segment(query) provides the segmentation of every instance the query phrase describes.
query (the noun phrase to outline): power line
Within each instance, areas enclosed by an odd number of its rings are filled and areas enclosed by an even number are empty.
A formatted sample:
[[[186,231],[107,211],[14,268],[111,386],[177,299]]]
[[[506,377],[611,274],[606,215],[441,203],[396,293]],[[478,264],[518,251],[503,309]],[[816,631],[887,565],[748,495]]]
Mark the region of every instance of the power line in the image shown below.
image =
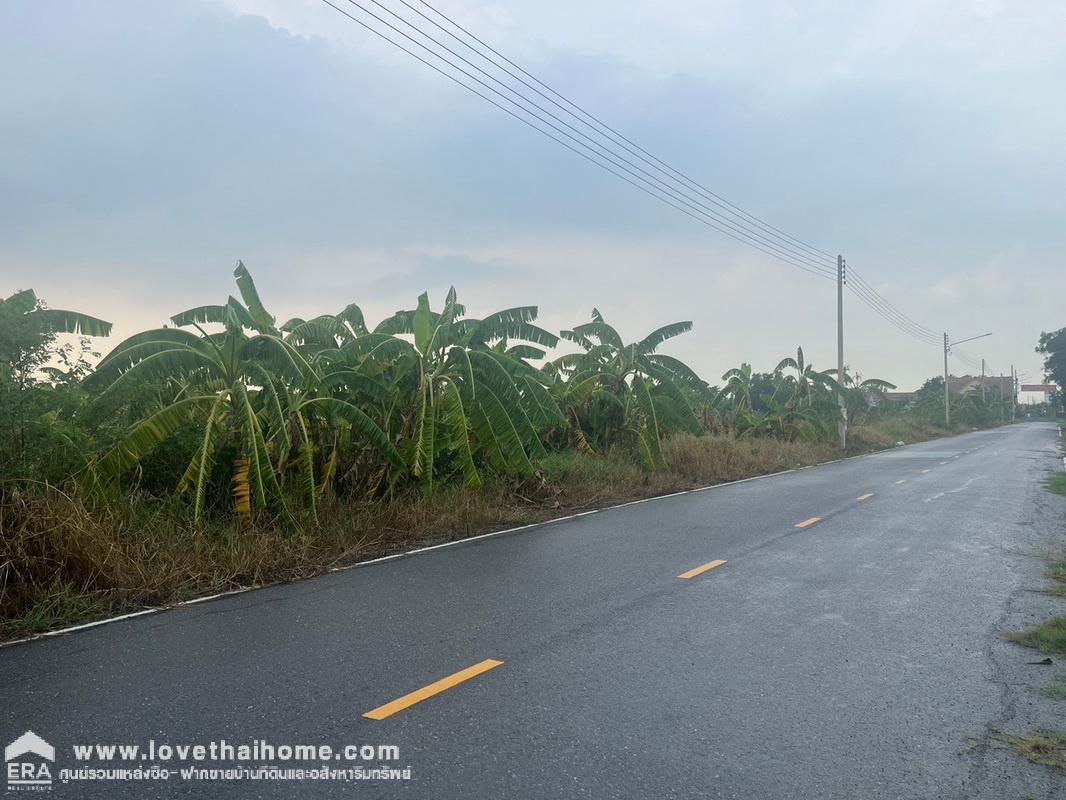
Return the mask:
[[[765,246],[804,262],[816,269],[829,269],[824,256],[812,257],[787,242],[779,242],[767,237],[765,233],[753,228],[737,215],[728,216],[700,199],[678,180],[666,175],[673,183],[668,182],[648,171],[612,147],[594,139],[569,123],[550,110],[467,59],[416,24],[398,14],[379,0],[369,1],[435,45],[478,72],[516,97],[549,117],[590,144],[597,154],[608,159],[617,158],[627,166],[614,161],[617,166],[642,181],[651,181],[660,189],[672,194],[677,199],[700,213],[706,213],[742,236],[753,238]],[[518,80],[526,86],[531,85],[451,33],[404,0],[399,0],[402,4],[462,44],[491,65],[500,69],[509,76]],[[557,102],[535,88],[531,88],[551,103],[599,136],[613,140],[604,136],[603,132],[585,122]],[[355,0],[348,1],[402,35],[407,35],[367,9]],[[637,153],[638,158],[664,174],[662,170]],[[434,53],[437,57],[457,66],[447,58]],[[551,126],[569,138],[574,138],[553,125]],[[623,145],[624,150],[634,153],[632,149]],[[590,146],[578,141],[583,147]],[[415,42],[425,49],[425,45]]]
[[[785,263],[820,277],[834,279],[836,275],[834,256],[795,237],[740,208],[657,157],[539,79],[425,0],[419,2],[470,40],[465,39],[427,15],[406,0],[398,2],[488,64],[550,103],[548,108],[451,48],[443,41],[378,0],[371,2],[433,46],[416,39],[356,0],[346,0],[352,6],[517,110],[517,112],[454,74],[429,61],[400,42],[328,0],[324,3],[380,38],[538,132],[645,193],[713,229]],[[853,271],[847,286],[857,298],[902,332],[923,343],[942,345],[941,335],[915,321],[881,295],[869,282]],[[551,108],[557,109],[599,138],[595,138],[558,115]],[[479,73],[503,91],[468,71],[458,61]]]
[[[951,348],[951,353],[954,355],[967,366],[972,369],[980,369],[981,365],[980,360],[973,357],[967,354],[958,348]]]
[[[495,106],[597,165],[686,214],[735,239],[786,263],[828,278],[833,276],[832,270],[795,249],[789,250],[777,242],[760,237],[749,228],[744,229],[698,201],[694,204],[690,195],[648,173],[624,157],[583,135],[594,146],[590,146],[529,107],[526,102],[538,109],[544,108],[488,75],[523,102],[518,102],[469,72],[450,59],[409,35],[355,0],[347,0],[350,4],[506,102],[573,142],[575,147],[511,110],[451,73],[447,72],[381,31],[328,0],[322,0],[329,6],[374,34]],[[393,14],[404,23],[450,53],[454,52],[408,21]],[[552,119],[559,120],[558,116],[545,111]],[[617,169],[627,173],[630,177],[620,175]],[[689,210],[679,208],[677,203],[686,206]],[[608,161],[615,170],[601,162]],[[660,195],[668,194],[670,201]],[[468,60],[460,58],[464,63],[471,64]],[[470,65],[483,73],[476,65]]]
[[[923,343],[932,345],[941,343],[940,338],[934,334],[926,333],[908,321],[902,314],[879,296],[874,294],[861,283],[849,281],[846,285],[853,294],[887,321],[904,333]]]
[[[849,275],[849,279],[853,279],[864,287],[872,295],[894,311],[894,313],[912,328],[918,332],[932,337],[939,338],[940,334],[933,330],[921,325],[908,316],[882,296],[873,286],[853,269]]]
[[[602,168],[641,191],[670,206],[703,224],[764,252],[769,255],[820,277],[829,279],[833,276],[823,271],[816,271],[809,266],[789,259],[751,242],[739,238],[729,231],[704,218],[692,213],[661,194],[640,184],[535,124],[529,120],[501,104],[400,44],[353,15],[336,5],[330,0],[322,0],[325,4],[445,77],[480,97],[492,105],[585,159]]]
[[[591,128],[598,129],[600,133],[650,165],[655,165],[660,172],[674,176],[698,191],[711,202],[749,220],[768,233],[800,247],[816,258],[827,259],[830,264],[836,257],[786,233],[725,199],[651,153],[596,116],[543,82],[463,26],[425,0],[420,0],[421,3],[458,30],[560,100],[566,105],[560,104],[526,80],[434,21],[405,0],[399,0],[403,4],[450,36],[495,65],[526,86],[564,110],[576,119],[591,120],[594,125],[583,122]],[[568,106],[576,110],[581,116],[569,111]]]

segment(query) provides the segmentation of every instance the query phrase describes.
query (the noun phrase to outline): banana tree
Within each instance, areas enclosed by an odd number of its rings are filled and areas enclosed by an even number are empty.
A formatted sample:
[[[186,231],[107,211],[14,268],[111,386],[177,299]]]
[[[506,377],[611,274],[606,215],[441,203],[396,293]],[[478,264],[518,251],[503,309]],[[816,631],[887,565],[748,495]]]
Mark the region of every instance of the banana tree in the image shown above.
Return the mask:
[[[523,360],[544,355],[539,346],[553,346],[558,338],[533,324],[538,312],[534,306],[507,309],[480,319],[463,317],[465,310],[452,287],[440,312],[432,311],[427,293],[421,294],[415,309],[396,312],[368,333],[323,356],[333,370],[379,381],[386,387],[386,429],[399,443],[408,470],[428,493],[438,481],[456,475],[469,486],[480,485],[480,468],[487,465],[507,474],[532,475],[531,457],[545,455],[543,436],[552,426],[565,426],[565,421],[548,393],[542,373]]]
[[[22,384],[32,381],[32,376],[47,357],[44,353],[47,342],[51,341],[54,334],[67,333],[85,336],[109,336],[112,327],[111,323],[82,313],[66,310],[45,308],[31,288],[0,299],[0,378],[15,381]]]
[[[846,366],[839,380],[845,391],[844,396],[848,419],[857,422],[870,413],[871,409],[877,409],[885,403],[885,393],[898,388],[893,384],[884,380],[876,378],[863,379],[858,373],[852,374]]]
[[[556,376],[555,397],[572,422],[582,448],[590,447],[589,441],[606,447],[623,435],[632,437],[646,466],[653,469],[666,466],[661,446],[663,434],[682,429],[698,434],[703,429],[693,407],[693,401],[713,402],[713,395],[707,384],[681,360],[655,352],[664,342],[691,330],[691,321],[676,322],[657,329],[635,343],[625,344],[617,330],[606,322],[602,314],[594,308],[591,322],[560,332],[562,337],[578,345],[584,351],[565,355],[554,360],[548,372]]]
[[[829,393],[834,393],[842,396],[845,392],[844,387],[832,376],[837,371],[832,369],[821,371],[815,370],[812,364],[805,362],[803,350],[799,347],[795,358],[787,357],[781,360],[775,369],[775,373],[781,373],[786,369],[791,369],[796,374],[788,377],[793,389],[791,401],[797,405],[805,400],[808,406],[812,406],[814,394],[820,389]]]
[[[117,444],[96,462],[96,475],[105,482],[114,481],[177,431],[195,427],[200,433],[200,442],[179,483],[179,489],[193,493],[194,520],[201,517],[218,455],[227,445],[235,453],[230,469],[235,511],[246,518],[256,510],[270,509],[290,525],[296,523],[279,480],[279,471],[296,447],[295,464],[313,517],[315,487],[313,442],[306,425],[311,412],[326,413],[350,427],[397,466],[403,466],[400,456],[379,426],[357,406],[345,400],[320,394],[321,376],[293,345],[285,341],[262,305],[250,275],[241,263],[234,273],[244,303],[231,297],[225,305],[194,308],[171,317],[176,326],[193,325],[198,334],[179,327],[150,330],[128,338],[106,357],[87,381],[87,387],[101,390],[95,404],[105,405],[126,386],[142,382],[178,382],[181,388],[173,400],[135,424]],[[222,323],[223,332],[208,334],[200,327],[201,323]],[[293,425],[298,433],[294,444]]]
[[[725,383],[721,392],[722,399],[730,399],[737,410],[742,410],[750,414],[753,412],[753,399],[754,377],[752,368],[749,363],[743,363],[738,367],[730,369],[722,375],[722,379]]]

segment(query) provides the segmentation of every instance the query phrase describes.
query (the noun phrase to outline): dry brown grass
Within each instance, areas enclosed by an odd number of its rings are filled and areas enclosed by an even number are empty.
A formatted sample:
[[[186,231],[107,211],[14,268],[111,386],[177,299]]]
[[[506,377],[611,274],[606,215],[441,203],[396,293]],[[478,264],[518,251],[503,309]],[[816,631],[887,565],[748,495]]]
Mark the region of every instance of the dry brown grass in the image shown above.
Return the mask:
[[[1028,735],[1006,735],[1007,743],[1020,755],[1036,763],[1060,769],[1066,769],[1066,734],[1055,730],[1041,730]]]
[[[498,479],[477,490],[454,488],[426,497],[411,492],[387,502],[362,503],[334,500],[319,507],[320,525],[295,535],[268,523],[246,528],[228,517],[197,526],[190,525],[182,501],[130,495],[120,504],[94,509],[80,496],[36,483],[0,483],[0,638],[10,638],[144,606],[163,605],[227,589],[300,579],[339,566],[424,545],[548,519],[586,509],[813,464],[840,456],[833,446],[766,439],[736,440],[728,437],[680,435],[663,443],[670,469],[649,474],[623,452],[589,455],[570,452],[549,455],[535,479],[519,482]],[[865,426],[856,431],[849,453],[895,444],[902,431]],[[906,430],[908,443],[937,432]]]

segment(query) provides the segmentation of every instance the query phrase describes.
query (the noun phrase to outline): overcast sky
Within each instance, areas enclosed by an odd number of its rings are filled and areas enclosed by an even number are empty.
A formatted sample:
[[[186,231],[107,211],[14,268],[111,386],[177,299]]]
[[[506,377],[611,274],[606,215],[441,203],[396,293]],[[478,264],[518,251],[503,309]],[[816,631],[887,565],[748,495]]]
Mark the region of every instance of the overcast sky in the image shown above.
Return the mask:
[[[167,3],[6,0],[0,7],[0,296],[31,286],[53,307],[71,307],[114,321],[119,339],[189,306],[225,301],[238,257],[252,270],[267,305],[280,319],[331,312],[357,301],[372,321],[408,306],[427,288],[438,303],[453,283],[474,316],[511,305],[538,304],[543,324],[555,330],[584,322],[594,305],[631,340],[666,322],[691,318],[695,330],[667,346],[713,381],[741,360],[767,371],[800,344],[817,367],[835,366],[835,287],[710,230],[582,160],[367,33],[319,0],[173,0]],[[1066,5],[1058,0],[948,0],[790,3],[767,0],[648,2],[560,2],[441,0],[435,4],[546,82],[732,202],[847,261],[915,321],[959,339],[990,330],[996,335],[962,348],[998,374],[1012,363],[1039,380],[1041,359],[1032,351],[1040,331],[1066,326],[1066,101]],[[912,388],[940,369],[940,351],[903,335],[849,295],[846,310],[846,361],[860,372]]]

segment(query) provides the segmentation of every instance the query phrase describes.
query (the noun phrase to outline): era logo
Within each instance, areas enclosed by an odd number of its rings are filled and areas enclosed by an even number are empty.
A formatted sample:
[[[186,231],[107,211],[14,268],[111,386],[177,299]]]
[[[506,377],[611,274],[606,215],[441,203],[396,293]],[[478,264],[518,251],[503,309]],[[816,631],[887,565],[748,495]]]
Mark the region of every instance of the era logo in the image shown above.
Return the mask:
[[[51,788],[52,778],[47,762],[54,762],[55,754],[54,747],[30,730],[21,736],[5,748],[6,776],[9,790],[20,789],[33,789],[42,790]]]

